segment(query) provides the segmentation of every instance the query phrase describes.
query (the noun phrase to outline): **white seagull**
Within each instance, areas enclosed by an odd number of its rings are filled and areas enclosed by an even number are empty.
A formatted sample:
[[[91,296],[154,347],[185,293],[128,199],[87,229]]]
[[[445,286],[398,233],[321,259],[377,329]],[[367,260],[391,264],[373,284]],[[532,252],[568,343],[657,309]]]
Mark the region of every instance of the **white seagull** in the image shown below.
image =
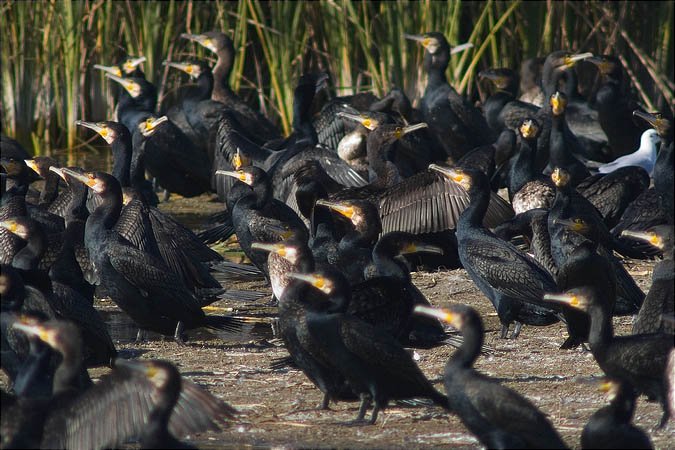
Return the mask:
[[[598,171],[604,174],[612,172],[622,167],[629,166],[639,166],[645,169],[651,177],[657,154],[657,144],[660,143],[660,137],[655,129],[649,129],[642,134],[639,149],[633,153],[620,157],[613,161],[599,166]]]

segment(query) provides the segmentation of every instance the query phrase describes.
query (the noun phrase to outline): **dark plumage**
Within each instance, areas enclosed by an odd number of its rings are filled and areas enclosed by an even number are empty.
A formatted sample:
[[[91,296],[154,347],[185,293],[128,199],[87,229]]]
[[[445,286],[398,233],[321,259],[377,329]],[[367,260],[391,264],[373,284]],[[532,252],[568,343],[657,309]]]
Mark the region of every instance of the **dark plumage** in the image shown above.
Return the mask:
[[[633,324],[633,334],[643,334],[661,332],[672,334],[673,328],[666,325],[662,317],[673,316],[675,308],[675,287],[674,280],[675,266],[673,260],[673,226],[661,225],[643,232],[624,231],[622,235],[627,238],[645,241],[663,252],[663,260],[656,263],[653,271],[651,287]]]
[[[114,231],[113,227],[117,221],[122,207],[122,194],[120,185],[115,178],[108,174],[99,172],[83,174],[63,169],[68,174],[85,184],[101,197],[101,204],[88,218],[85,233],[85,242],[92,258],[100,282],[97,289],[97,297],[109,297],[133,319],[141,329],[146,329],[173,336],[180,341],[183,327],[192,328],[206,326],[219,329],[237,330],[239,323],[230,317],[206,316],[200,308],[200,302],[172,272],[159,260],[135,247]]]
[[[588,313],[590,318],[589,346],[598,364],[608,377],[632,385],[639,393],[643,393],[660,402],[663,412],[659,427],[664,427],[669,417],[667,398],[666,365],[669,352],[673,345],[672,337],[662,333],[622,336],[614,336],[611,313],[614,306],[614,298],[610,296],[613,291],[610,277],[604,277],[588,285],[573,289],[563,294],[546,294],[543,299],[565,304]]]
[[[421,100],[421,109],[424,119],[438,143],[456,163],[467,151],[482,145],[488,145],[495,141],[495,136],[480,111],[458,94],[448,82],[445,75],[451,52],[450,45],[443,34],[436,32],[430,32],[420,36],[406,35],[406,38],[419,42],[424,48],[424,69],[428,74],[426,90]]]
[[[461,215],[457,228],[458,249],[461,262],[471,278],[493,304],[499,316],[502,326],[501,337],[506,338],[510,324],[515,321],[516,325],[512,337],[518,337],[522,324],[535,325],[549,325],[559,320],[558,313],[542,304],[541,297],[547,290],[556,288],[555,282],[545,269],[510,243],[503,241],[484,228],[482,224],[489,200],[489,184],[484,174],[470,169],[462,170],[435,166],[434,168],[451,181],[460,185],[470,194],[471,202]]]
[[[593,414],[583,429],[581,437],[581,448],[586,449],[613,449],[617,448],[634,449],[653,449],[649,436],[641,429],[631,424],[634,413],[637,394],[631,385],[625,382],[609,381],[603,384],[602,389],[608,392],[610,404],[601,408]]]
[[[517,393],[475,370],[473,366],[480,353],[484,337],[483,323],[478,313],[466,305],[456,304],[445,310],[417,307],[415,312],[437,318],[460,330],[463,336],[463,344],[451,357],[445,367],[444,378],[445,388],[451,410],[459,416],[462,422],[479,440],[486,448],[566,448],[565,444],[547,418],[529,401]]]
[[[369,423],[375,423],[379,411],[387,406],[389,400],[421,397],[431,399],[434,403],[447,408],[447,398],[433,388],[409,355],[393,336],[347,313],[351,296],[349,286],[346,280],[339,272],[324,270],[309,274],[295,274],[294,277],[307,282],[324,293],[328,298],[329,304],[324,308],[320,305],[315,306],[307,313],[307,323],[308,333],[319,343],[319,358],[333,362],[337,370],[347,381],[353,390],[361,399],[361,406],[356,421],[362,421],[369,404],[373,400],[375,404]]]

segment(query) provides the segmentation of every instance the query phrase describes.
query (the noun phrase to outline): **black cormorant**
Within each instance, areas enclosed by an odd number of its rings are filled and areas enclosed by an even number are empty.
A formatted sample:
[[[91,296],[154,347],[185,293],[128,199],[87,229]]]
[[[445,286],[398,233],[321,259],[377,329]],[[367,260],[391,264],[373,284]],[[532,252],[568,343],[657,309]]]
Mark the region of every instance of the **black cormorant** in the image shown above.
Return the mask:
[[[545,415],[528,400],[517,393],[475,370],[473,366],[480,353],[484,337],[484,327],[479,313],[467,305],[455,304],[444,310],[416,306],[416,313],[436,318],[455,327],[463,334],[463,344],[451,357],[445,367],[444,378],[445,388],[451,410],[459,416],[463,424],[488,448],[566,448],[565,444]]]
[[[463,266],[484,295],[492,302],[502,324],[501,337],[506,339],[511,322],[517,322],[511,338],[518,337],[522,324],[543,326],[553,324],[559,320],[559,313],[541,303],[542,294],[557,287],[551,275],[535,261],[508,242],[503,241],[483,227],[483,221],[489,202],[489,183],[485,175],[480,172],[470,169],[462,170],[433,165],[429,166],[467,191],[471,199],[469,206],[463,211],[458,221],[456,234],[458,243],[459,256]]]

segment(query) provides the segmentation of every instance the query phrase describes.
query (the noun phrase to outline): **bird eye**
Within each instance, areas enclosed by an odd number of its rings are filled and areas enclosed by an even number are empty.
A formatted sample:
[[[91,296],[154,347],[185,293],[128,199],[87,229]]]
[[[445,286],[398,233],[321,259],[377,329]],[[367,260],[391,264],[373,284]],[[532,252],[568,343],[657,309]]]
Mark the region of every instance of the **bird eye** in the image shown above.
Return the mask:
[[[573,219],[574,223],[578,224],[582,224],[584,223],[583,219],[579,218]]]

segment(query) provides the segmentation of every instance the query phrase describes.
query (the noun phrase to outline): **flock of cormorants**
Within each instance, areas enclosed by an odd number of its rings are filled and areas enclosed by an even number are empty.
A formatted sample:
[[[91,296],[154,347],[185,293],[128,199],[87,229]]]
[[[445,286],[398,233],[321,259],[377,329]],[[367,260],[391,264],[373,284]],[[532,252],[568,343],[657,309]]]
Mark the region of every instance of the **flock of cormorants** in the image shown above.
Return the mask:
[[[211,51],[218,57],[214,68],[202,61],[164,63],[187,74],[194,82],[176,106],[157,116],[157,89],[139,68],[145,58],[127,56],[114,66],[95,65],[119,88],[114,121],[76,122],[104,139],[113,151],[112,174],[65,166],[48,157],[31,157],[13,140],[3,136],[0,241],[2,312],[2,368],[11,380],[10,391],[2,392],[1,447],[111,448],[136,438],[146,448],[185,446],[178,437],[229,425],[237,417],[234,409],[183,377],[168,361],[120,359],[104,322],[93,305],[94,297],[112,299],[143,332],[154,331],[185,345],[185,329],[207,328],[224,338],[243,329],[246,318],[206,314],[202,308],[222,298],[243,302],[259,299],[265,294],[225,288],[222,280],[264,278],[271,286],[278,311],[278,333],[290,355],[277,365],[298,367],[324,395],[322,409],[335,400],[361,402],[355,423],[374,423],[390,401],[432,402],[454,415],[488,448],[562,448],[567,447],[544,414],[522,396],[472,368],[484,345],[483,320],[475,309],[457,302],[445,310],[435,308],[412,282],[410,271],[462,267],[497,311],[503,339],[516,339],[524,326],[545,326],[564,321],[568,334],[561,349],[588,348],[606,376],[614,399],[591,417],[580,439],[583,448],[650,448],[649,434],[631,424],[636,399],[643,393],[662,405],[662,428],[673,412],[673,130],[669,113],[647,113],[632,101],[629,81],[618,58],[558,51],[523,65],[528,77],[504,68],[481,71],[478,82],[489,84],[493,93],[478,108],[455,91],[444,75],[453,49],[439,32],[407,37],[423,46],[427,86],[417,109],[399,88],[380,99],[369,93],[338,97],[317,105],[329,79],[325,73],[302,74],[294,91],[292,132],[288,137],[231,91],[228,80],[235,56],[233,42],[222,32],[180,36]],[[213,218],[213,226],[197,235],[157,208],[159,186],[166,200],[172,192],[187,198],[214,191],[226,207]],[[404,347],[457,346],[444,370],[445,394],[433,387]],[[657,259],[650,291],[645,296],[619,258]],[[252,265],[230,263],[208,246],[234,236]],[[575,68],[580,62],[599,71],[595,89],[584,99],[579,93]],[[614,336],[612,317],[635,315],[632,335]],[[93,385],[86,368],[111,364],[112,372]],[[446,324],[461,332],[461,340],[447,332]],[[44,178],[41,192],[30,185]],[[519,89],[530,101],[518,99]]]

